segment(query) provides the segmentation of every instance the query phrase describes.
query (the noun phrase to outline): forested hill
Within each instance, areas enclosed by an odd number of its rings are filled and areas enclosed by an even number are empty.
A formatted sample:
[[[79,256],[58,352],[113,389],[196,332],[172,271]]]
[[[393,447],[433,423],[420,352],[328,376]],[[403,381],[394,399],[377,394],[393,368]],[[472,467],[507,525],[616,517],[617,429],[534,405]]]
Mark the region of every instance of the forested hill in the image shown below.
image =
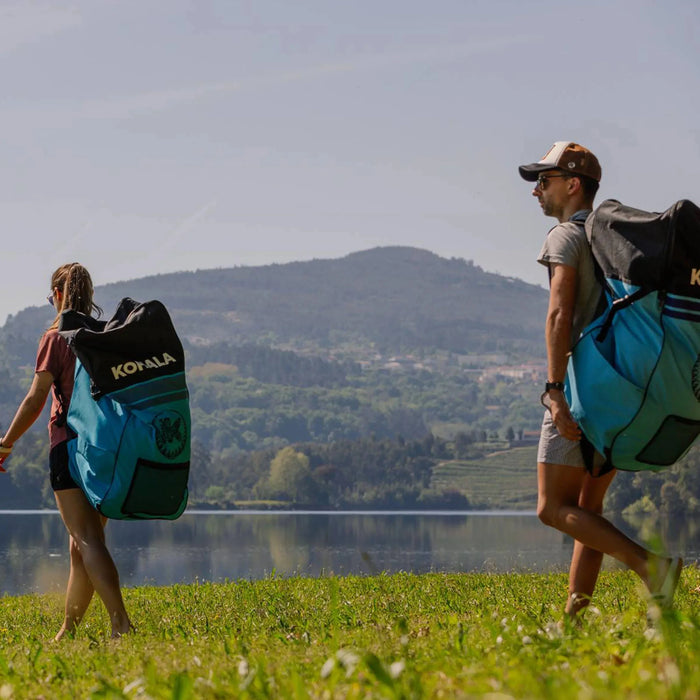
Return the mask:
[[[541,329],[547,301],[544,288],[484,271],[468,260],[442,258],[428,251],[409,247],[385,247],[354,253],[342,258],[262,266],[204,270],[159,275],[97,287],[96,298],[109,316],[120,298],[127,295],[139,300],[158,298],[169,307],[181,336],[193,341],[311,345],[326,349],[342,344],[370,345],[384,353],[443,350],[461,353],[476,353],[496,350],[528,354],[541,352]],[[52,315],[49,306],[26,309],[10,317],[1,331],[5,352],[13,346],[12,339],[31,340],[32,346]]]

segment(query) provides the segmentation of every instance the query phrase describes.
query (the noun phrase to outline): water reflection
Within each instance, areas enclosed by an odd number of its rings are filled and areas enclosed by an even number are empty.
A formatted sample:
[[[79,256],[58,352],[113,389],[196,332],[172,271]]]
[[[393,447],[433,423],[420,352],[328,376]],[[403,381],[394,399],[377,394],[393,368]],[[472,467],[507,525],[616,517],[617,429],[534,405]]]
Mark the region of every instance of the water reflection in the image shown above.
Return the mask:
[[[166,585],[179,582],[257,579],[273,574],[313,576],[333,574],[366,574],[381,571],[532,571],[565,570],[573,546],[569,539],[539,523],[534,514],[412,513],[314,513],[246,512],[206,514],[187,513],[177,521],[110,522],[107,535],[125,586]],[[0,514],[0,592],[9,594],[63,590],[68,572],[67,538],[58,514],[52,512]],[[681,524],[654,523],[646,519],[640,524],[647,528],[646,538],[653,532],[661,532],[659,544],[690,559],[697,558],[700,522],[690,521]],[[621,523],[623,529],[635,538],[639,532],[640,523]]]

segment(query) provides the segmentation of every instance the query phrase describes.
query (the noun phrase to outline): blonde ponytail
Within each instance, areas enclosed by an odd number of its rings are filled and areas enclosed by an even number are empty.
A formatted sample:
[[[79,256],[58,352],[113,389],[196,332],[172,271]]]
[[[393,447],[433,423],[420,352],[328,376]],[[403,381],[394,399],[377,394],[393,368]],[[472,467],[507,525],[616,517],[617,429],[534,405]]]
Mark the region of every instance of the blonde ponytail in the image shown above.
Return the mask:
[[[57,328],[61,312],[70,309],[89,315],[93,314],[98,317],[102,314],[102,309],[93,302],[94,289],[89,272],[80,263],[74,262],[59,267],[53,274],[51,280],[51,290],[60,289],[62,296],[62,304],[57,310],[57,315],[52,324],[51,328]]]

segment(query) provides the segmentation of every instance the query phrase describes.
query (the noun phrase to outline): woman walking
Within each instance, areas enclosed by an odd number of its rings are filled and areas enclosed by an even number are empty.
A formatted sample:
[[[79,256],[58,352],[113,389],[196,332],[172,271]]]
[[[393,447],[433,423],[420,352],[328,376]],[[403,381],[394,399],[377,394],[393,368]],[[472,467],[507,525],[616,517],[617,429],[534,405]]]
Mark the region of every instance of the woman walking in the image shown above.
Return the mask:
[[[17,411],[7,431],[0,441],[0,468],[11,452],[14,445],[40,415],[50,391],[52,395],[49,429],[50,447],[49,462],[50,478],[59,512],[70,536],[70,571],[66,594],[64,623],[55,637],[56,641],[74,632],[84,615],[95,591],[103,602],[110,617],[112,638],[119,637],[133,629],[123,603],[117,569],[106,546],[104,528],[107,520],[91,506],[83,492],[70,475],[68,461],[66,417],[74,382],[75,356],[57,330],[61,312],[70,309],[89,315],[102,312],[94,302],[92,281],[87,269],[78,263],[62,265],[53,273],[49,301],[58,311],[53,323],[40,339],[32,385]]]

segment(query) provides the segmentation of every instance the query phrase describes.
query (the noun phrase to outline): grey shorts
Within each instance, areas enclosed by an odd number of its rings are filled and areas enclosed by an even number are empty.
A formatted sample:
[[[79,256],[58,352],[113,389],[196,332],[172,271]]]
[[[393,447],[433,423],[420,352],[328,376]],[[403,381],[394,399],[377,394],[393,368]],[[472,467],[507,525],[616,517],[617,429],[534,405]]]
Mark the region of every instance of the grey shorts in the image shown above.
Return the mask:
[[[544,416],[538,449],[537,458],[538,463],[553,464],[575,467],[586,467],[581,449],[580,442],[568,440],[560,435],[552,420],[550,411],[546,410]],[[605,460],[603,456],[596,451],[593,457],[593,473],[604,464]]]
[[[560,435],[551,418],[551,413],[547,410],[544,415],[539,442],[537,457],[538,463],[545,463],[576,467],[581,467],[585,466],[579,442],[568,440]]]

